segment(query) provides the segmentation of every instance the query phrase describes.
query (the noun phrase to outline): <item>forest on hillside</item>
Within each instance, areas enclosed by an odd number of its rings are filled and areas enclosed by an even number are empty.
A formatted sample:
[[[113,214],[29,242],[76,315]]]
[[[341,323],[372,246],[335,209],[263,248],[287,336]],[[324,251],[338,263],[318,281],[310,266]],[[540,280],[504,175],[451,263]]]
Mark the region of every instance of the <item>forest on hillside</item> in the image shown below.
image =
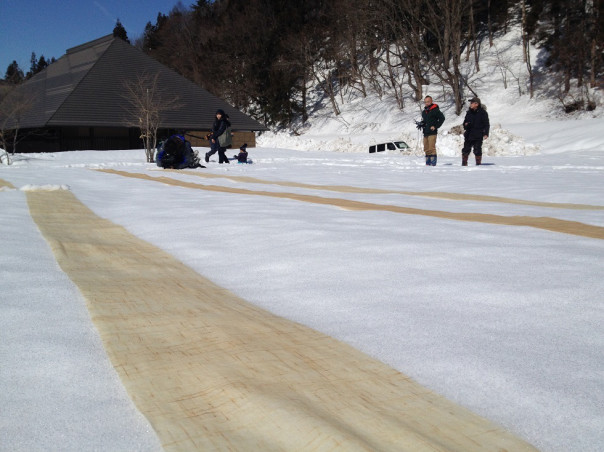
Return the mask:
[[[566,109],[594,109],[595,105],[588,94],[590,89],[601,89],[603,76],[604,22],[602,15],[603,0],[260,0],[199,0],[188,8],[180,3],[167,14],[159,13],[155,23],[149,22],[142,35],[133,43],[155,59],[268,125],[288,126],[295,120],[305,121],[313,110],[317,97],[331,105],[334,114],[338,115],[341,95],[355,90],[360,96],[380,96],[387,93],[395,98],[399,108],[405,109],[405,99],[422,97],[422,85],[442,84],[450,94],[458,114],[462,111],[465,96],[475,94],[461,67],[471,61],[476,72],[480,71],[480,44],[493,45],[494,40],[512,27],[520,27],[523,55],[528,82],[527,94],[531,96],[540,89],[538,74],[546,74],[550,91],[553,83],[557,96],[562,100],[572,89],[580,91]],[[530,51],[536,47],[546,55],[537,68],[532,66]],[[113,34],[128,39],[119,22]]]
[[[239,108],[272,125],[287,125],[297,118],[306,119],[312,109],[309,90],[316,87],[332,107],[334,114],[339,114],[338,97],[342,91],[356,90],[361,96],[378,95],[385,91],[394,94],[400,108],[404,109],[404,98],[410,94],[419,98],[423,84],[440,83],[446,86],[458,113],[462,110],[464,97],[473,92],[460,68],[461,62],[471,60],[480,71],[479,44],[487,40],[491,45],[496,36],[504,33],[512,26],[521,26],[523,47],[530,83],[530,96],[538,87],[533,84],[535,68],[531,68],[529,43],[546,50],[548,57],[539,69],[555,75],[560,93],[569,92],[572,82],[577,86],[600,87],[602,82],[604,31],[601,0],[303,0],[199,0],[189,8],[176,8],[167,15],[159,14],[155,24],[149,23],[138,45],[151,56]],[[594,108],[586,98],[585,103],[575,108]]]

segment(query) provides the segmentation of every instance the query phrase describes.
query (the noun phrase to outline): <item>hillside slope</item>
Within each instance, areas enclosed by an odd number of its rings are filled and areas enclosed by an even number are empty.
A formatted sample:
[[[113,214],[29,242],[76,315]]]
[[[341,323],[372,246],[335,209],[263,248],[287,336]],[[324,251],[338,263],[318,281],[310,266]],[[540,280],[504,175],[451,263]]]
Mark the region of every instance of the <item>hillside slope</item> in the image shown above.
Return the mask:
[[[463,62],[463,71],[470,87],[479,96],[489,112],[491,124],[491,134],[484,146],[484,155],[528,155],[540,152],[539,146],[525,142],[524,138],[512,132],[517,124],[527,124],[549,120],[568,121],[568,127],[574,127],[573,121],[604,117],[604,111],[601,90],[590,90],[590,94],[597,106],[594,111],[581,111],[566,115],[562,102],[558,98],[556,83],[553,76],[545,74],[542,64],[546,53],[536,48],[531,49],[532,61],[537,89],[533,98],[528,95],[528,72],[522,58],[520,28],[514,27],[506,34],[497,38],[491,48],[486,40],[480,47],[480,72],[475,70],[473,58]],[[409,86],[404,110],[398,109],[393,95],[387,93],[380,97],[374,93],[364,97],[355,92],[339,93],[341,115],[335,115],[328,102],[322,101],[320,92],[315,90],[316,109],[305,124],[293,124],[291,128],[263,134],[258,139],[259,146],[303,150],[324,150],[342,152],[366,152],[369,145],[386,141],[403,140],[413,148],[418,145],[419,136],[414,121],[420,118],[423,103],[412,98],[412,91]],[[423,86],[424,95],[431,95],[444,113],[447,118],[439,134],[438,149],[439,155],[458,156],[463,143],[463,137],[450,132],[453,127],[461,124],[464,113],[456,115],[450,91],[437,82],[437,77],[432,76],[433,84]],[[581,96],[581,90],[575,86],[567,98]],[[473,97],[473,93],[466,88],[467,98]]]

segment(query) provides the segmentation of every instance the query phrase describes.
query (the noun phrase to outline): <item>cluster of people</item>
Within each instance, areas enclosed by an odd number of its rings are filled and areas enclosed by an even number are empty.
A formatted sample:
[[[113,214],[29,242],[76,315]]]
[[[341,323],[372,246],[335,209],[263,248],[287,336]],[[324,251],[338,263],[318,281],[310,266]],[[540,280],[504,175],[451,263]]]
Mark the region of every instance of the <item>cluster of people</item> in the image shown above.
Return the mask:
[[[205,168],[200,162],[197,152],[193,150],[189,141],[185,139],[185,134],[183,132],[171,136],[159,145],[156,160],[157,165],[164,168],[178,169],[189,168]],[[210,143],[210,151],[205,154],[205,163],[209,162],[209,157],[218,152],[219,160],[219,164],[226,163],[230,163],[229,159],[226,155],[226,149],[232,145],[232,139],[231,124],[229,120],[229,116],[220,108],[216,113],[214,122],[211,131],[205,137]],[[239,154],[232,157],[240,163],[248,163],[247,142],[239,148]]]
[[[470,153],[474,153],[477,165],[482,165],[482,141],[488,138],[490,128],[489,117],[478,96],[469,100],[470,105],[463,122],[464,136],[464,144],[462,150],[462,166],[467,166]],[[175,169],[205,167],[199,163],[197,152],[192,151],[191,144],[185,139],[184,134],[171,136],[163,145],[156,159],[158,166]],[[445,117],[431,96],[426,96],[424,100],[424,108],[422,112],[422,121],[418,123],[418,129],[422,129],[426,166],[436,166],[437,162],[436,142],[439,129],[445,121]],[[219,159],[219,164],[230,163],[229,159],[226,155],[226,150],[232,143],[231,123],[228,115],[220,108],[216,113],[214,122],[210,133],[205,137],[210,143],[210,150],[205,155],[205,163],[209,162],[211,156],[218,153]],[[240,163],[248,163],[247,143],[239,148],[239,154],[232,157]]]
[[[464,136],[464,144],[462,150],[462,166],[467,166],[470,153],[473,152],[476,160],[476,165],[482,165],[482,148],[483,140],[488,139],[490,126],[488,114],[477,96],[469,100],[470,105],[463,122]],[[424,99],[424,108],[422,112],[422,120],[418,126],[423,131],[423,143],[426,162],[426,166],[435,166],[437,162],[436,142],[438,130],[445,121],[445,117],[430,95]]]

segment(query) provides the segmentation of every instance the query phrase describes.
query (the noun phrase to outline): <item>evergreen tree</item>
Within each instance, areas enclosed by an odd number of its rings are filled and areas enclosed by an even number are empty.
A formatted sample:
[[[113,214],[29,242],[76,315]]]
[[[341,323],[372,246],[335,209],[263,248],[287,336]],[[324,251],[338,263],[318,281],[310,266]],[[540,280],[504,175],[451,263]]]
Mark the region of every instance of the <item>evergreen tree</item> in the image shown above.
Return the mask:
[[[30,60],[30,69],[26,76],[26,78],[30,78],[35,74],[37,70],[38,62],[35,52],[32,52]]]
[[[212,7],[212,1],[208,0],[198,0],[195,4],[191,6],[193,13],[196,19],[209,16],[211,15]]]
[[[42,54],[39,59],[36,56],[35,52],[32,52],[30,60],[30,69],[25,76],[25,79],[29,79],[46,68],[50,64]],[[51,60],[54,61],[54,58]]]
[[[160,32],[163,26],[167,21],[168,17],[161,13],[158,13],[155,26],[150,22],[147,23],[143,36],[143,47],[144,51],[148,53],[152,53],[152,51],[161,47],[161,41]]]
[[[4,79],[8,82],[14,84],[18,84],[24,80],[24,74],[15,60],[7,67]]]
[[[128,38],[127,33],[124,27],[121,23],[119,19],[118,18],[115,26],[113,30],[113,36],[121,39],[128,43],[130,43],[129,39]]]
[[[46,61],[45,57],[42,55],[41,55],[38,61],[36,69],[36,73],[40,72],[50,65],[50,63]]]

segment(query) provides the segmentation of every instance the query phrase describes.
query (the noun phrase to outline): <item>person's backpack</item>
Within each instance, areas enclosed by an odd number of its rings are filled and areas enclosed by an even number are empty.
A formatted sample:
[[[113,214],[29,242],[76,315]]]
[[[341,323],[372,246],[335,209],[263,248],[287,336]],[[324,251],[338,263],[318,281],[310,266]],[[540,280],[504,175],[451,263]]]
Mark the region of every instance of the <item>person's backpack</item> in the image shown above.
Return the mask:
[[[206,168],[202,164],[201,166],[199,157],[197,151],[193,150],[189,141],[185,141],[185,145],[184,160],[181,165],[176,167],[177,169],[188,168]]]
[[[232,144],[232,129],[230,124],[229,124],[226,129],[224,133],[218,137],[218,139],[220,147],[222,147],[226,148],[231,146]]]

